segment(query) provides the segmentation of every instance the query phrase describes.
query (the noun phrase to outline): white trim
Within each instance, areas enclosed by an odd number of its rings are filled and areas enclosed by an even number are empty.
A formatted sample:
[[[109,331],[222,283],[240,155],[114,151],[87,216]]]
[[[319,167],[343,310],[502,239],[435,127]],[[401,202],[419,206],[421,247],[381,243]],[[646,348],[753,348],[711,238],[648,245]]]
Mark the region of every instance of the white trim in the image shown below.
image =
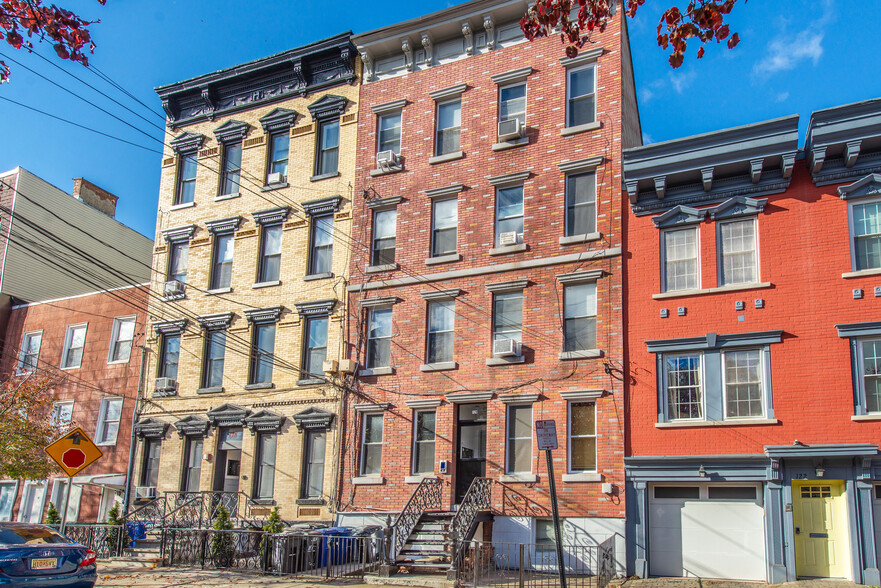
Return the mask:
[[[505,404],[532,404],[539,401],[540,394],[536,393],[531,394],[508,394],[499,396],[498,400]]]
[[[408,408],[413,409],[420,409],[435,408],[441,405],[443,401],[440,397],[435,399],[421,400],[406,401],[405,403]]]
[[[136,334],[135,329],[137,325],[137,315],[128,315],[126,316],[114,317],[113,322],[107,362],[109,365],[122,364],[128,363],[131,358],[131,352],[134,347],[134,342]],[[130,320],[134,323],[132,331],[132,348],[130,348],[128,357],[123,360],[112,360],[112,356],[114,349],[114,343],[119,344],[119,330],[122,322],[126,322]]]
[[[86,337],[88,333],[88,322],[82,322],[84,323],[79,323],[67,325],[62,351],[59,369],[63,370],[72,369],[79,369],[82,365],[82,361],[85,356]],[[70,350],[70,345],[72,341],[73,334],[72,329],[76,329],[83,326],[85,330],[83,337],[83,353],[80,358],[80,362],[76,365],[65,365],[66,356]]]
[[[660,255],[661,287],[662,293],[667,294],[686,292],[692,292],[701,289],[701,234],[699,225],[690,225],[688,226],[676,226],[664,229],[660,231]],[[695,233],[696,271],[696,288],[692,288],[677,290],[667,290],[667,268],[666,237],[668,233],[680,231],[691,231],[692,229]]]
[[[511,449],[511,410],[520,407],[528,407],[530,414],[529,420],[532,422],[534,413],[532,403],[519,403],[517,404],[507,404],[505,409],[506,417],[505,436],[504,475],[500,477],[500,481],[527,481],[536,482],[536,476],[532,474],[533,462],[533,427],[530,427],[529,443],[530,453],[530,471],[511,471],[508,469]],[[525,439],[525,437],[516,437],[513,439]],[[528,477],[532,480],[520,479]]]
[[[25,353],[25,342],[26,338],[33,336],[39,333],[40,337],[40,344],[37,350],[37,355],[34,370],[35,372],[40,360],[39,358],[42,344],[43,329],[32,331],[23,333],[19,349],[19,355],[16,368],[16,374],[25,373],[34,373],[30,371],[26,372],[22,369]]]
[[[601,482],[602,477],[598,472],[599,463],[598,430],[598,424],[595,398],[586,400],[573,400],[567,401],[567,415],[566,432],[567,458],[565,475],[588,476],[592,478],[589,480],[577,480],[573,479],[568,481],[598,481],[592,479],[594,476],[599,476]],[[572,425],[571,420],[573,403],[589,405],[593,406],[594,416],[594,431],[593,435],[579,435],[578,438],[588,438],[592,437],[595,441],[594,445],[594,458],[595,466],[593,470],[576,470],[572,469]]]
[[[761,283],[758,225],[757,217],[751,216],[749,217],[736,217],[732,219],[720,220],[716,222],[716,233],[717,245],[716,249],[717,277],[717,283],[719,287],[732,286],[736,286],[747,284]],[[754,279],[749,282],[726,283],[724,280],[724,248],[722,234],[722,227],[727,224],[746,223],[751,221],[753,228],[753,252],[752,261],[754,265]]]
[[[68,427],[73,420],[73,411],[76,405],[75,399],[65,399],[63,400],[57,400],[52,403],[52,407],[50,413],[50,423],[54,426],[61,426]],[[56,408],[65,405],[70,405],[71,409],[70,412],[71,416],[69,421],[63,422],[58,419],[56,415]]]
[[[384,478],[381,477],[382,467],[382,452],[385,441],[385,429],[384,416],[383,412],[372,411],[362,415],[360,438],[361,444],[359,470],[362,479],[373,479],[382,481],[366,482],[361,483],[384,483]],[[365,474],[364,470],[366,462],[366,455],[367,445],[365,441],[366,437],[367,417],[379,416],[382,423],[382,431],[381,442],[371,444],[380,446],[380,471],[375,474]],[[357,478],[353,478],[352,483],[358,485]]]
[[[18,497],[18,491],[20,484],[20,480],[3,479],[5,480],[0,480],[0,488],[4,485],[13,485],[14,490],[12,496],[12,501],[9,506],[9,518],[3,518],[0,515],[0,521],[13,521],[14,508]],[[0,514],[2,514],[1,510]]]
[[[706,377],[705,370],[706,364],[703,352],[698,350],[683,350],[666,353],[664,353],[662,360],[662,367],[661,380],[663,388],[662,407],[661,405],[660,410],[664,417],[664,424],[673,423],[679,424],[686,423],[698,423],[701,425],[714,422],[726,422],[724,421],[708,421],[706,418]],[[667,368],[668,366],[667,361],[669,357],[679,357],[682,356],[697,356],[699,359],[700,397],[701,418],[672,419],[669,413]]]
[[[881,270],[881,268],[866,268],[862,270],[858,270],[856,266],[855,243],[853,211],[854,206],[859,206],[881,202],[880,198],[872,198],[870,199],[861,199],[849,202],[847,204],[848,234],[851,265],[851,273],[863,272],[873,270]],[[843,273],[842,277],[850,277]]]
[[[506,474],[500,475],[499,482],[527,483],[536,483],[538,478],[537,474],[525,473],[510,473]]]
[[[150,282],[146,282],[141,284],[123,286],[75,295],[59,298],[27,303],[12,305],[11,309],[15,310],[16,309],[24,308],[74,299],[100,294],[104,294],[111,292],[132,288],[150,287]]]
[[[764,345],[759,347],[752,347],[728,349],[721,350],[720,357],[720,371],[722,394],[722,420],[735,421],[739,421],[762,419],[767,418],[767,408],[770,394],[768,388],[767,377],[764,367],[766,363],[765,353],[768,351]],[[728,388],[726,364],[726,356],[731,353],[748,352],[751,351],[758,351],[758,365],[761,402],[761,414],[756,416],[736,417],[727,417],[728,397]]]
[[[414,410],[413,415],[413,426],[411,430],[411,466],[410,471],[412,477],[436,477],[434,474],[434,465],[436,461],[437,421],[437,412],[435,408],[429,408],[424,410]],[[434,437],[432,441],[435,451],[435,459],[432,463],[432,473],[420,473],[416,472],[417,443],[418,441],[417,437],[418,415],[421,413],[432,413],[435,415],[434,430]]]
[[[604,478],[602,474],[594,472],[579,472],[575,473],[562,474],[562,481],[572,483],[583,483],[585,482],[590,483],[603,482]]]
[[[123,411],[121,406],[124,406],[124,397],[120,396],[106,396],[101,399],[94,437],[95,445],[100,446],[115,446],[119,436],[119,428],[121,427]],[[112,440],[101,439],[99,434],[105,423],[106,413],[109,402],[116,399],[121,400],[119,424],[116,434]]]
[[[470,403],[485,402],[491,400],[494,394],[493,392],[464,392],[462,393],[449,393],[445,395],[446,400],[451,403],[457,404]]]
[[[597,122],[597,85],[598,69],[595,57],[590,61],[591,52],[587,52],[579,56],[586,61],[583,66],[580,62],[571,62],[562,64],[566,67],[565,111],[565,128],[571,129],[587,125],[593,124]],[[572,87],[571,78],[573,74],[588,69],[593,69],[593,100],[594,112],[592,121],[581,125],[574,125],[570,124],[571,108],[571,91]],[[597,57],[602,53],[602,48],[600,48]]]
[[[386,481],[384,477],[380,476],[361,476],[357,477],[353,477],[350,482],[354,485],[384,485]]]
[[[760,419],[733,419],[718,421],[690,419],[676,420],[660,423],[655,423],[655,428],[670,428],[693,427],[733,426],[742,426],[771,425],[778,424],[779,420],[775,418],[767,419],[758,418]]]
[[[24,514],[22,508],[24,504],[24,498],[29,488],[33,489],[42,487],[43,491],[43,495],[38,512],[39,514],[39,520],[34,522],[40,523],[42,520],[42,513],[45,508],[48,495],[48,480],[28,480],[24,482],[22,490],[22,498],[19,502],[17,521],[23,522],[22,514]]]
[[[747,290],[771,288],[774,284],[770,282],[762,282],[760,283],[752,283],[736,284],[728,286],[724,286],[709,288],[671,291],[652,295],[652,299],[663,299],[683,297],[705,294]],[[877,272],[881,275],[881,269]]]
[[[438,479],[438,476],[433,474],[429,475],[428,474],[424,475],[417,475],[405,476],[404,481],[405,484],[417,484],[421,483],[424,479]]]

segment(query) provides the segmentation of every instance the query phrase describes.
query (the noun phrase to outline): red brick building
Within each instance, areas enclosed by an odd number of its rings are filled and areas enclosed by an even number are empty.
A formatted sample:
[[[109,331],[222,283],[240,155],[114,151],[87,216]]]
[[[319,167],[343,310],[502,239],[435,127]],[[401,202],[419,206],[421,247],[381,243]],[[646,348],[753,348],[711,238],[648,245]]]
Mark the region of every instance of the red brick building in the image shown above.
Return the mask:
[[[782,582],[805,576],[836,576],[878,585],[879,501],[881,418],[876,381],[881,312],[878,197],[881,182],[881,99],[814,112],[803,149],[798,148],[798,116],[789,117],[624,151],[624,179],[631,210],[627,218],[626,297],[629,372],[634,380],[628,396],[627,452],[628,572],[637,574],[737,578]]]
[[[558,37],[527,43],[518,27],[526,2],[477,1],[354,37],[365,68],[358,118],[359,129],[349,292],[349,355],[357,364],[346,410],[338,517],[342,524],[384,520],[400,511],[423,479],[441,479],[444,509],[460,503],[475,476],[494,479],[494,524],[482,532],[497,542],[547,543],[551,536],[548,470],[533,437],[534,420],[555,419],[560,443],[553,457],[566,543],[599,540],[624,531],[623,460],[623,349],[621,248],[621,149],[641,143],[624,20],[618,17],[574,59],[565,59]]]

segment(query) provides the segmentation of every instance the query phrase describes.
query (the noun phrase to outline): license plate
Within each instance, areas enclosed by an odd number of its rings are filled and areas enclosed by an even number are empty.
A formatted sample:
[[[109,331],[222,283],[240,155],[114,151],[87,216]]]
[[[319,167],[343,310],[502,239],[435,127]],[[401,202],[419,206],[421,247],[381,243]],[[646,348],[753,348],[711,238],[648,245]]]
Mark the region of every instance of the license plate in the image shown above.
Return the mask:
[[[57,558],[46,558],[44,559],[35,559],[31,560],[31,569],[35,570],[40,569],[53,569],[57,567]]]

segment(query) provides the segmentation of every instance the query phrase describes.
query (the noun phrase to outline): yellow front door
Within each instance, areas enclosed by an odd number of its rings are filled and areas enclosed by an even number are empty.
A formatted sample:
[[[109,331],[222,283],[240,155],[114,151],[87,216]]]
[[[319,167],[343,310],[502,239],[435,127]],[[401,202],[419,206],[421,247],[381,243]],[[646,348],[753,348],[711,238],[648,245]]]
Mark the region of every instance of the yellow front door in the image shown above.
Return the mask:
[[[844,482],[839,480],[817,480],[813,481],[792,481],[795,538],[796,570],[798,577],[849,577],[849,548],[846,499],[844,492]]]

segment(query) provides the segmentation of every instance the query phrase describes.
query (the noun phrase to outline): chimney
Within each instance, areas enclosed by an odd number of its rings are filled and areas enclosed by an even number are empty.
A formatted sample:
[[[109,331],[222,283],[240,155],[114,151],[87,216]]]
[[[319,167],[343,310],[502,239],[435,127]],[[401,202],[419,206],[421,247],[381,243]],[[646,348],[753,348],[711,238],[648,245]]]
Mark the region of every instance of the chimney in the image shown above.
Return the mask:
[[[115,213],[118,197],[111,193],[82,178],[74,178],[73,197],[88,205],[115,219]]]

